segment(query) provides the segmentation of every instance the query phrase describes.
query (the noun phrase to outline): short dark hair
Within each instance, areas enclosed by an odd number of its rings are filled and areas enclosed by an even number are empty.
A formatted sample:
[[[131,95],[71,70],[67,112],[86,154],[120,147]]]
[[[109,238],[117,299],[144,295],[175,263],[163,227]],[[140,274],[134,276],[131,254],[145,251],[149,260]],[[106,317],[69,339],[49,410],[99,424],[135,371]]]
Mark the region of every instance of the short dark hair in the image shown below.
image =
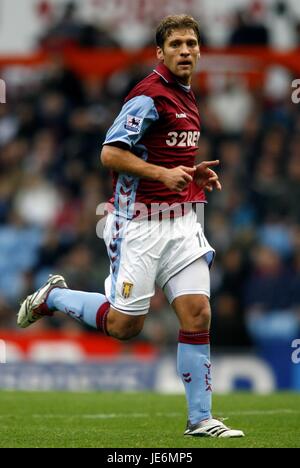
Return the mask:
[[[197,37],[199,45],[200,43],[200,34],[199,25],[195,19],[191,16],[184,14],[179,15],[170,15],[162,19],[158,25],[156,31],[156,42],[157,46],[163,48],[166,39],[172,34],[173,30],[184,29],[192,29],[195,33]]]

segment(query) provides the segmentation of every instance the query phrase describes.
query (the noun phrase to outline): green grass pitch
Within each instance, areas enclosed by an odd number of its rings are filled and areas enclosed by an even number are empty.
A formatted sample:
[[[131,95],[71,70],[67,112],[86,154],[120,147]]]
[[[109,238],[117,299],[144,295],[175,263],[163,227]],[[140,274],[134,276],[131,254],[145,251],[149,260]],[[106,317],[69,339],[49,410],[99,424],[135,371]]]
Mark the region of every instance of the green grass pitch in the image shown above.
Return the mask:
[[[225,440],[209,438],[191,438],[182,436],[186,421],[186,409],[184,396],[162,395],[151,393],[76,393],[50,392],[40,393],[5,391],[0,393],[0,447],[89,447],[122,448],[187,448],[222,447],[300,447],[300,394],[292,393],[278,393],[266,396],[259,396],[248,393],[238,393],[214,397],[214,416],[227,418],[225,424],[245,431],[246,437],[242,439],[233,439]]]

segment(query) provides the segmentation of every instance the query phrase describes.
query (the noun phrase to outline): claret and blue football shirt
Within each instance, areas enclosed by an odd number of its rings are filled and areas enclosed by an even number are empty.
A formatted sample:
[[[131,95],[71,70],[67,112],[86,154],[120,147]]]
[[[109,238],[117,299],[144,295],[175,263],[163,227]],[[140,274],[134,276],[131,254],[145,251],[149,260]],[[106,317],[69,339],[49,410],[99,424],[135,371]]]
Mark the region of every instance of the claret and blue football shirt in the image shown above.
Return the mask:
[[[193,90],[177,82],[175,77],[162,62],[152,73],[135,86],[126,98],[120,113],[107,133],[104,145],[114,145],[126,148],[137,156],[150,163],[168,168],[172,168],[182,165],[190,167],[194,167],[200,133],[200,119]],[[162,203],[170,205],[191,202],[205,202],[204,192],[193,181],[181,192],[172,191],[159,181],[144,179],[129,174],[113,173],[113,183],[114,193],[113,202],[118,214],[123,215],[130,219],[134,216],[134,204],[145,204],[148,208],[152,204]]]

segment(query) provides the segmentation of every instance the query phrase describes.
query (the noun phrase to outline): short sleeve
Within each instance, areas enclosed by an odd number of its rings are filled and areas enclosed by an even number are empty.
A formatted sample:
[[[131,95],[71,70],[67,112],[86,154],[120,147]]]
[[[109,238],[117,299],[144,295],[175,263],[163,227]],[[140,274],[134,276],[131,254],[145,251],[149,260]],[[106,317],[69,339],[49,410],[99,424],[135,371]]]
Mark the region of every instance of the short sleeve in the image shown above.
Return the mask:
[[[133,98],[126,102],[122,108],[120,113],[107,133],[105,140],[103,144],[122,143],[127,145],[131,148],[141,139],[146,131],[153,122],[159,119],[159,115],[155,106],[154,100],[150,96],[141,95]]]

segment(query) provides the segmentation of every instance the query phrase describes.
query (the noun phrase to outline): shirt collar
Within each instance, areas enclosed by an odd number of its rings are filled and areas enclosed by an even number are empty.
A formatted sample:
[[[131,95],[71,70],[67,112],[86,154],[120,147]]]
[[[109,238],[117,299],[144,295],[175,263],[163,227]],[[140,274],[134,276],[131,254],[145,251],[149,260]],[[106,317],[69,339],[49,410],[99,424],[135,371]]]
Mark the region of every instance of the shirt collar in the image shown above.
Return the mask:
[[[175,75],[163,64],[165,63],[160,62],[157,67],[153,70],[153,72],[160,76],[164,81],[165,83],[170,84],[176,84],[186,91],[184,92],[189,92],[191,88],[189,86],[189,88],[180,84],[177,79]]]
[[[167,83],[177,83],[176,78],[168,68],[162,62],[158,64],[158,66],[152,71],[157,74]]]

